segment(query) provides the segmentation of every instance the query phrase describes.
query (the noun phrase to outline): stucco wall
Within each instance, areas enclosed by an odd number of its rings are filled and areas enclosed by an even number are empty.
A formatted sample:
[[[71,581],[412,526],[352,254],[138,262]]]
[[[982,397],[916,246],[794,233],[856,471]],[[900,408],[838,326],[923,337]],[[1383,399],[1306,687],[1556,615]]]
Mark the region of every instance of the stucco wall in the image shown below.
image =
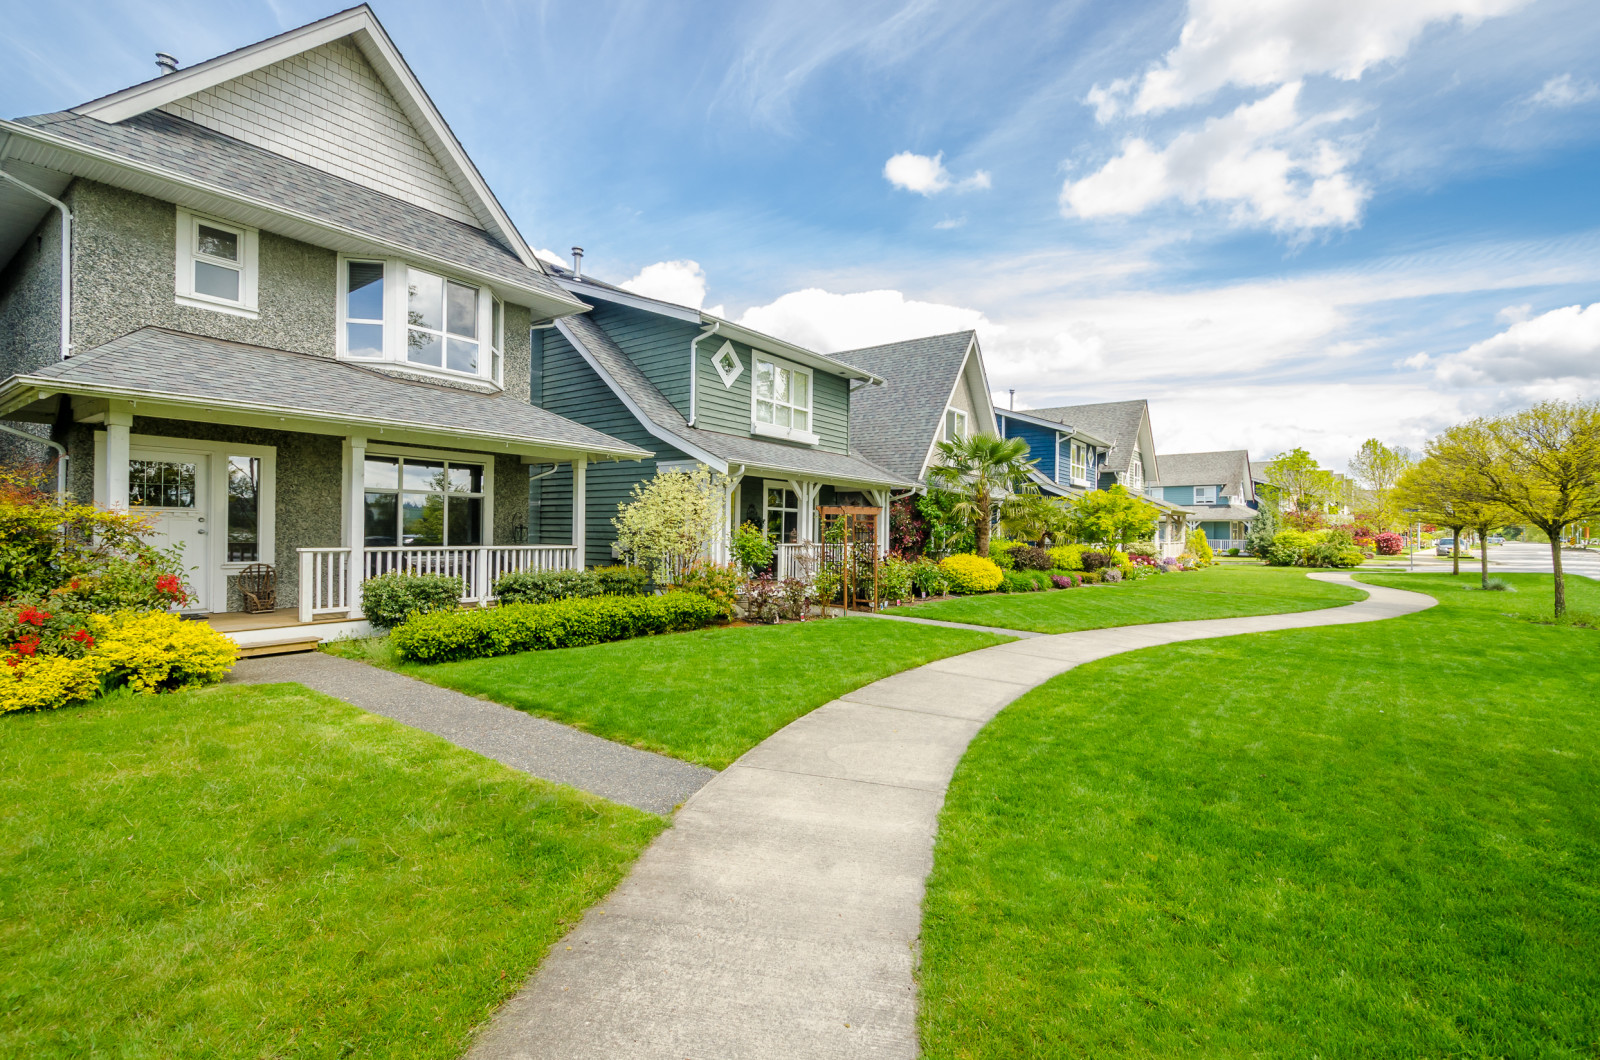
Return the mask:
[[[0,379],[49,364],[59,359],[60,341],[60,214],[52,209],[0,273]],[[10,465],[51,459],[54,455],[46,446],[30,444],[0,431],[0,464]],[[38,424],[11,423],[7,425],[47,437],[51,428]]]

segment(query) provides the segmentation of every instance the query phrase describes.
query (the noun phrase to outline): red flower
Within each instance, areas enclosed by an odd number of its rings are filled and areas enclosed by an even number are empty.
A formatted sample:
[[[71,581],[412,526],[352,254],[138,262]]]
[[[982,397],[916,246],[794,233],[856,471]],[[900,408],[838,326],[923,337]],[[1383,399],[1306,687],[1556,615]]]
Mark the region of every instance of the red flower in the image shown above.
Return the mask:
[[[30,605],[19,612],[17,617],[19,622],[26,624],[30,624],[41,628],[51,615]]]
[[[80,629],[71,635],[70,639],[82,644],[86,648],[93,648],[95,640],[92,634],[86,629]]]
[[[42,640],[37,635],[29,635],[21,638],[13,645],[13,649],[19,656],[34,656]]]
[[[69,588],[75,591],[80,588],[80,580],[75,579],[70,582]]]
[[[176,575],[165,574],[158,577],[156,581],[156,587],[158,592],[171,597],[179,597],[185,594],[181,581]]]

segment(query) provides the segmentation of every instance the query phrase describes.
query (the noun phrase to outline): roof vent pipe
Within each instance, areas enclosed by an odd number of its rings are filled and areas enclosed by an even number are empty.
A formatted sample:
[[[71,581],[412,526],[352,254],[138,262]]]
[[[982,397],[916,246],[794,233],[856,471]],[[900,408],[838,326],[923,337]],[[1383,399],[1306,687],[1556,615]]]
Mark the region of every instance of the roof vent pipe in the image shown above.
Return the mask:
[[[584,251],[582,247],[575,246],[571,248],[573,264],[573,273],[575,278],[582,278],[581,267]]]
[[[170,74],[176,73],[178,68],[178,60],[169,54],[162,52],[155,53],[155,61],[160,71],[162,76]]]
[[[1015,411],[1015,389],[1013,388],[1009,390],[1009,403],[1011,411]]]

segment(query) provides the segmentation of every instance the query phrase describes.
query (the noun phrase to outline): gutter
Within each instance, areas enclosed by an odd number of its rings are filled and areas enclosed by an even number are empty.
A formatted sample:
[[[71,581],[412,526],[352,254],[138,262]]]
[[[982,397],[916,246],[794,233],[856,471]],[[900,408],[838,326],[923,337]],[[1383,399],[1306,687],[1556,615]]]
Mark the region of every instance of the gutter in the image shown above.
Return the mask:
[[[694,427],[697,419],[697,348],[700,341],[719,333],[721,322],[715,320],[691,340],[689,346],[689,414],[687,418],[687,427]],[[752,367],[752,387],[754,377]]]
[[[72,216],[68,207],[60,201],[0,168],[0,178],[30,194],[45,201],[59,211],[61,216],[60,333],[60,360],[67,360],[71,355],[71,228]]]

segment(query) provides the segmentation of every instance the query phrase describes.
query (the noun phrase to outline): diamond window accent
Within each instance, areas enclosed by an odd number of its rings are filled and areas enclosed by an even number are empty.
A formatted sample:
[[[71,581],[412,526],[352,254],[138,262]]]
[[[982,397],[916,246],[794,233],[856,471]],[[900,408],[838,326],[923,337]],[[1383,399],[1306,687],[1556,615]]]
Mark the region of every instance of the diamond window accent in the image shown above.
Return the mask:
[[[743,366],[731,342],[725,342],[713,359],[713,364],[726,388],[730,388],[743,371]]]

